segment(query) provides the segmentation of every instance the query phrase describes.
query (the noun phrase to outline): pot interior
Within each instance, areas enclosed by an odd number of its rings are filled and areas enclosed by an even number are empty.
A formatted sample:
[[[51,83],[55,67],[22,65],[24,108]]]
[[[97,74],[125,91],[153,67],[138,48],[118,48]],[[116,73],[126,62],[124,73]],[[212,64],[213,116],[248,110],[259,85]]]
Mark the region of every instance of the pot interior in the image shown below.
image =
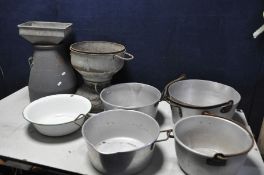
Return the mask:
[[[174,133],[175,138],[177,142],[187,149],[193,152],[210,157],[213,157],[216,153],[220,153],[226,155],[232,155],[244,153],[244,154],[249,151],[253,144],[253,140],[251,135],[244,129],[238,125],[228,120],[222,118],[210,116],[196,115],[198,116],[187,117],[182,119],[175,124]]]
[[[121,52],[125,50],[125,47],[122,45],[117,43],[102,41],[85,41],[81,42],[78,42],[71,45],[70,48],[72,51],[83,52],[93,54],[108,54]]]
[[[204,107],[209,106],[211,106],[227,102],[231,100],[233,100],[234,104],[238,104],[241,98],[239,93],[233,88],[229,86],[215,82],[204,80],[183,80],[174,83],[169,87],[168,92],[169,90],[169,95],[173,97],[175,99],[186,104],[187,104]]]
[[[135,150],[141,148],[154,142],[157,138],[159,134],[159,126],[156,121],[149,116],[140,112],[135,111],[119,110],[110,110],[97,114],[86,121],[82,129],[82,133],[87,143],[92,145],[98,152],[105,154],[111,154],[121,152],[125,152]]]
[[[159,101],[161,97],[161,94],[159,90],[149,85],[138,83],[122,83],[124,84],[119,84],[111,86],[107,88],[106,88],[101,92],[100,97],[103,102],[115,107],[132,108],[145,107],[143,106],[153,105]]]
[[[91,104],[89,100],[85,98],[78,95],[66,94],[62,94],[58,95],[53,95],[41,98],[31,103],[24,109],[23,114],[26,119],[31,122],[36,124],[47,125],[53,125],[66,123],[74,121],[79,114],[86,114],[90,111],[91,107]]]

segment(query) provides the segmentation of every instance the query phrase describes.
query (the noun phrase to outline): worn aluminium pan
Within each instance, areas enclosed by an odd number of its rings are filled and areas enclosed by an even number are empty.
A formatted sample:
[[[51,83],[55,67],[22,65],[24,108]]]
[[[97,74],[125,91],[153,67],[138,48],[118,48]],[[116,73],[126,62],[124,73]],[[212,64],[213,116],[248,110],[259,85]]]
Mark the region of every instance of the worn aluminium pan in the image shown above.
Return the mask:
[[[157,140],[160,133],[160,129],[158,123],[150,116],[139,111],[118,109],[116,110],[110,110],[99,113],[89,118],[84,124],[82,129],[82,133],[87,145],[89,158],[93,166],[98,170],[103,173],[118,175],[123,175],[136,173],[146,167],[152,156],[155,145],[156,142],[168,140],[171,130],[166,131],[168,136],[165,139]]]
[[[185,80],[185,76],[181,76],[180,78],[171,82],[167,84],[163,92],[162,99],[170,103],[172,111],[173,119],[174,123],[181,118],[188,116],[199,115],[204,112],[208,112],[221,117],[229,118],[233,116],[235,112],[235,110],[239,103],[241,98],[240,94],[233,88],[227,85],[207,80],[193,79],[189,79]]]
[[[152,86],[146,84],[140,83],[123,83],[119,84],[113,85],[102,90],[100,94],[100,98],[103,104],[105,110],[118,109],[136,110],[147,114],[153,117],[155,117],[157,112],[157,107],[161,97],[161,95],[160,91],[156,88]]]
[[[233,121],[220,117],[205,115],[197,115],[179,119],[174,126],[174,134],[177,157],[179,165],[187,174],[194,175],[235,175],[246,159],[248,153],[252,148],[254,144],[254,140],[252,134],[246,129]]]

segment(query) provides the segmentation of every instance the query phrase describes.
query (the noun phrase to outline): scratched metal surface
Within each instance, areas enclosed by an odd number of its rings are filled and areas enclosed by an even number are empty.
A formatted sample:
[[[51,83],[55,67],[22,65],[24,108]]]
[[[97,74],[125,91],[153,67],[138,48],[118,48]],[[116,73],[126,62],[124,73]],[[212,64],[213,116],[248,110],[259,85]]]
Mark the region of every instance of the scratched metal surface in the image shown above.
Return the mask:
[[[22,89],[0,101],[0,155],[15,159],[22,160],[47,166],[76,173],[92,175],[100,174],[92,167],[88,159],[86,146],[80,132],[76,132],[70,135],[63,137],[47,137],[40,134],[27,122],[22,118],[22,112],[25,106],[29,103],[27,86]],[[185,175],[180,169],[177,163],[177,159],[174,147],[174,140],[171,139],[166,142],[157,143],[153,158],[146,169],[139,173],[139,175],[147,175],[151,174],[156,175],[170,175],[172,174]],[[259,175],[264,175],[264,165],[258,150],[256,146],[248,153],[248,158],[238,174],[241,175],[246,175],[250,174]],[[170,109],[168,104],[162,101],[159,106],[159,112],[157,119],[162,129],[167,129],[172,127]]]

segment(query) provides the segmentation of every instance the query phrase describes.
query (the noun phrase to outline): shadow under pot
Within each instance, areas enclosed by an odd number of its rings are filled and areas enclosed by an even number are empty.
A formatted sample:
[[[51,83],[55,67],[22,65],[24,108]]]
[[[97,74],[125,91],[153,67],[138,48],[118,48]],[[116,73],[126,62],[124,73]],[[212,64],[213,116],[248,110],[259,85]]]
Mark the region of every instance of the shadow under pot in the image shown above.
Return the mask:
[[[88,119],[84,124],[82,130],[82,134],[87,144],[89,158],[93,166],[99,171],[103,173],[118,175],[132,174],[140,171],[145,168],[152,158],[156,142],[167,140],[172,130],[165,131],[168,136],[164,139],[158,140],[159,134],[161,132],[158,123],[150,116],[141,112],[129,110],[117,109],[119,110],[112,110],[106,111],[96,114]]]
[[[186,117],[179,120],[174,126],[174,134],[176,151],[178,162],[183,171],[188,174],[193,175],[235,175],[243,164],[247,157],[247,153],[252,149],[254,142],[252,135],[246,129],[230,120],[220,117],[201,115],[195,115],[197,116]]]
[[[229,118],[233,116],[238,105],[241,99],[240,94],[233,88],[229,86],[219,83],[211,81],[195,79],[183,80],[185,77],[183,76],[178,79],[171,82],[167,84],[162,95],[162,99],[166,101],[170,104],[172,112],[173,120],[174,123],[181,118],[189,116],[198,115],[204,114],[205,112],[211,114],[222,117]]]
[[[138,83],[123,83],[119,84],[113,85],[102,90],[100,94],[100,98],[103,104],[104,108],[104,110],[119,109],[134,110],[142,112],[151,116],[151,117],[155,117],[157,113],[157,107],[159,103],[161,96],[161,92],[156,88],[152,86],[146,84]]]

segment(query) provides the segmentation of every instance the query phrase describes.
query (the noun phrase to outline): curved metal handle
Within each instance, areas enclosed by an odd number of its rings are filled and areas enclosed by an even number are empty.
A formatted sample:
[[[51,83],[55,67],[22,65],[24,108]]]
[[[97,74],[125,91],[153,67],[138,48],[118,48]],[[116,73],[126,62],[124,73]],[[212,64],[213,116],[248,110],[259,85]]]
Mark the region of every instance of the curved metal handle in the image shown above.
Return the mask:
[[[173,103],[169,100],[165,101],[170,104],[172,107],[177,108],[179,117],[182,118],[183,116],[182,110],[181,106],[177,105],[178,104]]]
[[[179,81],[186,79],[186,75],[184,74],[180,75],[177,79],[171,81],[165,86],[163,91],[162,92],[160,101],[164,100],[165,101],[169,100],[170,98],[169,93],[168,95],[168,90],[170,86],[171,85],[176,82]]]
[[[79,114],[73,121],[74,123],[80,127],[82,127],[82,125],[78,124],[77,121],[79,119],[82,117],[86,118],[83,120],[86,120],[89,116],[88,112],[87,114]]]
[[[160,131],[160,133],[165,132],[166,132],[166,138],[158,140],[158,139],[154,142],[159,142],[166,141],[170,138],[174,138],[174,136],[170,134],[173,132],[173,129],[167,129],[169,130],[164,130]]]
[[[228,113],[232,108],[234,103],[233,100],[230,100],[226,102],[214,105],[208,106],[198,106],[185,103],[179,101],[172,97],[168,95],[166,98],[167,100],[166,99],[167,103],[169,100],[171,104],[173,104],[184,107],[188,108],[197,109],[211,109],[221,107],[220,112],[223,113]]]
[[[123,57],[119,55],[114,55],[114,57],[118,57],[116,58],[128,61],[134,59],[134,56],[131,54],[125,51],[124,54],[125,56],[129,56],[127,57]]]
[[[166,138],[158,140],[158,139],[152,143],[150,149],[153,150],[155,143],[159,142],[166,141],[170,138],[174,138],[173,134],[172,136],[171,133],[172,131],[173,133],[173,129],[167,129],[169,130],[164,130],[160,131],[160,133],[165,132],[166,132]]]
[[[201,108],[202,109],[204,108],[209,109],[221,107],[220,112],[223,113],[227,113],[232,109],[234,101],[233,103],[233,100],[229,100],[229,101],[222,103],[216,105],[208,106]],[[210,114],[211,113],[207,111],[203,111],[203,112],[208,113]],[[199,107],[200,106],[196,107],[198,109]],[[193,106],[191,105],[190,105],[191,107]],[[192,107],[195,108],[195,106]]]
[[[245,122],[245,125],[241,123],[236,120],[229,118],[222,117],[215,114],[207,111],[204,111],[200,114],[204,115],[213,116],[211,117],[216,117],[224,119],[228,121],[230,121],[236,124],[247,131],[249,135],[253,138],[254,138],[252,134],[252,133],[248,127],[246,119],[239,115],[239,118],[243,121],[241,122]]]
[[[231,111],[231,110],[233,106],[234,102],[235,101],[231,100],[225,103],[219,104],[219,107],[223,106],[222,107],[220,111],[222,113],[229,113],[227,112]]]

